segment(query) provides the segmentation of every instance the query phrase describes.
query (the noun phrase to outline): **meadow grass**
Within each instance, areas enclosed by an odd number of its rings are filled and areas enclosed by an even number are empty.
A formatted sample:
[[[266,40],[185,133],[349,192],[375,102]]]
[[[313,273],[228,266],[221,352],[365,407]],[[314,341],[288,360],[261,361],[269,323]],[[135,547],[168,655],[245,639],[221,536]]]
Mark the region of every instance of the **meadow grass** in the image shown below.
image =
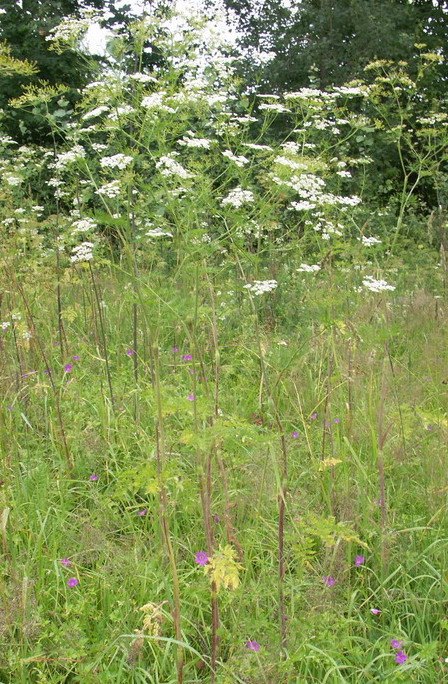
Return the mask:
[[[276,290],[253,298],[243,284],[254,279],[241,255],[219,266],[189,259],[172,272],[164,261],[141,273],[131,289],[125,267],[94,267],[98,301],[88,269],[78,266],[61,282],[62,325],[59,339],[55,274],[24,269],[14,280],[4,272],[2,312],[12,323],[1,335],[2,406],[0,412],[1,473],[0,682],[176,683],[180,656],[184,682],[329,682],[443,682],[447,675],[446,561],[447,313],[430,253],[426,264],[407,266],[397,258],[386,265],[387,280],[397,285],[394,292],[357,291],[361,276],[356,270],[327,264],[318,274],[294,273],[290,263],[275,263]],[[279,503],[284,502],[281,584],[283,609],[279,605]],[[178,581],[180,637],[176,635],[174,574]],[[219,573],[211,573],[212,559],[223,563],[218,595]],[[35,330],[31,340],[21,338],[21,324]],[[202,550],[209,560],[203,568],[195,555]],[[220,615],[212,631],[211,605]],[[138,314],[136,336],[133,331],[134,304]],[[234,549],[230,561],[222,560],[226,550]],[[110,384],[106,372],[105,349],[110,371]],[[67,461],[61,423],[70,457]]]

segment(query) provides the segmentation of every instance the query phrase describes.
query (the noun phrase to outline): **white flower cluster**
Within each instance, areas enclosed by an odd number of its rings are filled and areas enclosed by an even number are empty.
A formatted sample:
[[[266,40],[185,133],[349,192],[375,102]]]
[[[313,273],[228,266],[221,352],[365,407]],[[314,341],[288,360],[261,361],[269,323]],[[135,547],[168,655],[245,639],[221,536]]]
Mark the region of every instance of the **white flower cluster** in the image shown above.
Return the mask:
[[[256,295],[261,295],[267,292],[271,292],[273,290],[277,287],[277,283],[275,280],[271,280],[261,281],[255,280],[252,284],[248,284],[243,287],[251,292]]]
[[[195,138],[193,131],[187,131],[186,135],[184,135],[182,139],[178,141],[178,144],[184,146],[191,148],[197,148],[210,149],[211,141],[207,139],[201,138]]]
[[[176,110],[168,106],[163,104],[163,99],[166,94],[165,91],[161,91],[152,94],[142,99],[141,104],[142,107],[150,110],[155,109],[162,110],[171,113],[175,113]]]
[[[319,264],[310,265],[303,263],[302,263],[300,267],[295,270],[298,272],[317,273],[321,268]]]
[[[10,321],[5,321],[1,323],[1,327],[3,332],[5,332],[10,325],[11,325]]]
[[[362,282],[363,286],[371,291],[376,293],[388,290],[392,291],[396,289],[395,286],[389,285],[386,281],[381,279],[377,280],[371,276],[365,276]]]
[[[333,93],[312,88],[305,87],[300,90],[295,92],[288,92],[284,94],[285,99],[301,99],[322,100],[326,99],[328,100],[335,99],[336,95]]]
[[[244,165],[249,163],[249,160],[245,157],[241,155],[241,156],[234,155],[230,150],[226,150],[222,152],[223,155],[232,161],[239,167],[243,167]]]
[[[12,175],[13,174],[4,174],[4,179],[8,185],[12,186],[13,187],[18,186],[22,183],[22,179],[20,177]]]
[[[124,104],[126,105],[116,107],[114,111],[110,113],[108,118],[113,121],[118,120],[119,117],[127,115],[132,113],[136,110],[130,105],[128,105]]]
[[[173,157],[177,153],[171,153],[171,156],[169,155],[162,156],[156,164],[156,168],[160,170],[160,173],[164,176],[177,176],[183,179],[186,179],[194,177],[194,175],[185,169],[181,164],[176,161]]]
[[[283,156],[278,156],[274,159],[274,163],[281,165],[286,166],[294,170],[303,170],[307,169],[307,165],[302,162],[297,162],[293,160]]]
[[[255,198],[252,192],[248,190],[244,190],[239,187],[237,187],[229,192],[228,196],[221,201],[221,206],[231,205],[236,208],[240,207],[244,204],[254,202]]]
[[[382,242],[381,240],[376,238],[377,237],[371,237],[362,236],[362,237],[357,239],[362,242],[362,245],[370,247],[376,244],[380,244]]]
[[[290,206],[294,209],[298,211],[306,211],[314,209],[317,205],[313,202],[310,202],[306,200],[302,200],[304,201],[296,202],[291,202]]]
[[[114,180],[101,186],[95,191],[98,195],[106,197],[110,199],[113,199],[119,196],[120,192],[120,180]]]
[[[133,160],[132,156],[125,155],[119,152],[118,154],[111,156],[104,157],[100,159],[100,163],[103,168],[117,168],[121,170],[125,169]]]
[[[74,263],[86,262],[93,259],[93,251],[94,243],[86,241],[75,247],[72,251],[71,262]]]
[[[130,75],[129,78],[136,81],[140,83],[146,83],[151,82],[156,83],[157,79],[153,76],[139,72]]]
[[[72,233],[82,232],[86,232],[94,229],[98,226],[95,220],[89,217],[85,217],[87,218],[77,220],[72,223]]]
[[[273,151],[273,148],[267,145],[251,143],[243,143],[243,146],[255,150],[262,150]]]
[[[264,103],[260,105],[259,109],[261,110],[265,110],[272,111],[278,113],[288,113],[292,111],[280,103]]]
[[[67,165],[76,161],[86,156],[86,151],[82,146],[78,145],[74,145],[72,149],[65,152],[57,155],[56,161],[54,165],[49,165],[50,167],[54,166],[58,170],[64,170]]]
[[[88,112],[81,117],[82,120],[86,120],[92,118],[94,118],[105,112],[109,112],[109,107],[105,105],[102,105]]]
[[[152,229],[145,233],[146,236],[151,238],[162,237],[173,237],[172,233],[168,232],[169,231],[164,231],[160,229]]]

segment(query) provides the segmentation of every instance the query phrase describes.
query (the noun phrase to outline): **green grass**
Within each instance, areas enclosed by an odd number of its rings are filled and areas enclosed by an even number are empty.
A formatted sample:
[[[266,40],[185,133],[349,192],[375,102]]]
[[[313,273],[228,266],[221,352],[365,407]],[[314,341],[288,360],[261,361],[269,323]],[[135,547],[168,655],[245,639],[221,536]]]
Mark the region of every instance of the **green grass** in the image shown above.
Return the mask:
[[[238,271],[231,264],[196,275],[188,262],[169,278],[164,264],[140,276],[138,304],[138,382],[133,375],[132,311],[133,295],[123,271],[97,270],[115,403],[110,402],[98,316],[87,272],[81,270],[63,283],[64,354],[59,353],[55,280],[51,272],[18,274],[34,319],[36,332],[52,370],[73,469],[68,473],[55,402],[36,337],[24,342],[21,327],[30,327],[24,302],[14,283],[4,281],[3,321],[9,310],[23,315],[2,334],[0,435],[1,461],[0,682],[176,683],[176,643],[173,616],[173,581],[163,539],[159,491],[162,482],[167,496],[166,510],[180,587],[185,682],[210,682],[211,617],[209,580],[193,555],[206,548],[199,482],[210,454],[211,508],[215,550],[229,543],[243,552],[239,588],[221,591],[217,683],[350,682],[443,682],[447,676],[446,568],[447,564],[447,312],[443,298],[436,313],[433,294],[441,288],[434,269],[398,267],[398,273],[385,275],[398,289],[385,295],[354,291],[361,279],[356,271],[327,270],[317,276],[292,273],[291,264],[278,265],[278,290],[254,299],[258,326]],[[285,437],[288,465],[285,525],[285,571],[286,653],[281,654],[278,609],[278,503],[282,474],[281,431],[276,422],[277,411]],[[142,605],[163,602],[157,635],[143,630]],[[164,433],[166,463],[158,474],[156,427]],[[401,639],[408,659],[399,666],[389,643],[392,638]],[[157,346],[160,393],[151,384],[151,358]],[[385,524],[381,524],[379,458],[384,466]],[[219,355],[219,417],[213,420],[217,351]],[[218,325],[214,329],[208,278],[213,285]],[[247,639],[260,642],[258,654],[246,649]],[[335,586],[325,587],[322,577],[332,575]],[[356,554],[366,557],[360,568],[353,565]],[[76,588],[66,586],[70,576],[80,580]],[[194,364],[181,356],[194,354]]]

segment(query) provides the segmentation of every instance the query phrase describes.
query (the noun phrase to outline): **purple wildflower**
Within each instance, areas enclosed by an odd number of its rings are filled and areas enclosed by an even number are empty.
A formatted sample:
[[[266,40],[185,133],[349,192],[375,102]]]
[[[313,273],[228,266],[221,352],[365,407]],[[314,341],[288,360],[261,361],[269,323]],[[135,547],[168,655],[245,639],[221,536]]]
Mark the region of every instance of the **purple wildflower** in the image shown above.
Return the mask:
[[[295,439],[299,437],[299,433],[296,431],[292,431],[291,436]]]
[[[53,344],[53,346],[59,346],[59,341],[54,341]]]
[[[79,584],[79,580],[76,578],[73,577],[68,579],[67,584],[71,589]]]
[[[407,660],[407,656],[404,652],[400,650],[395,655],[395,662],[401,665],[402,664]]]
[[[337,418],[336,418],[334,419],[333,420],[334,423],[338,423],[341,421]]]
[[[361,566],[365,561],[365,560],[364,556],[357,555],[354,560],[354,565],[357,567]]]
[[[371,608],[370,611],[373,615],[378,615],[380,612],[380,610],[376,608]]]
[[[390,645],[392,649],[401,649],[403,645],[403,644],[402,640],[392,639],[390,641]]]
[[[324,423],[325,427],[331,426],[330,425],[330,421],[325,421],[325,425]]]
[[[315,419],[316,419],[318,414],[316,413],[312,413],[314,414],[311,414],[310,418],[314,420]]]
[[[250,640],[252,641],[246,641],[245,644],[248,649],[253,652],[258,653],[260,648],[260,644],[256,641],[254,640]]]
[[[49,374],[51,373],[50,369],[46,369],[42,372],[44,372],[44,374]]]
[[[200,564],[198,565],[204,566],[206,565],[209,559],[207,553],[204,551],[200,551],[195,553],[195,563]]]
[[[323,579],[324,584],[328,587],[332,587],[335,583],[334,577],[332,576],[324,576]]]
[[[193,402],[195,397],[194,398],[194,394],[189,394],[187,397],[187,399],[191,402]]]
[[[212,516],[214,521],[216,522],[214,523],[219,523],[220,521],[220,519],[218,515],[215,514]]]
[[[426,428],[428,430],[433,430],[434,428],[434,426],[432,425],[427,425]]]
[[[187,354],[182,357],[183,362],[184,361],[187,361],[192,360],[192,356],[191,354]]]
[[[71,372],[72,368],[73,368],[72,364],[66,364],[63,369],[65,373],[66,372]]]
[[[79,354],[74,356],[71,358],[75,361],[78,361],[80,358]]]
[[[62,565],[66,567],[69,567],[71,565],[71,561],[67,558],[63,558],[59,560],[61,564]]]
[[[134,354],[134,350],[130,349],[129,349],[125,351],[126,355],[131,356]]]
[[[95,474],[92,474],[89,479],[91,481],[95,481],[97,480],[99,476]]]
[[[145,509],[147,508],[143,509],[137,512],[137,515],[142,516],[146,514],[147,513],[147,509]]]
[[[177,345],[173,346],[172,349],[173,353],[178,353],[179,350]]]

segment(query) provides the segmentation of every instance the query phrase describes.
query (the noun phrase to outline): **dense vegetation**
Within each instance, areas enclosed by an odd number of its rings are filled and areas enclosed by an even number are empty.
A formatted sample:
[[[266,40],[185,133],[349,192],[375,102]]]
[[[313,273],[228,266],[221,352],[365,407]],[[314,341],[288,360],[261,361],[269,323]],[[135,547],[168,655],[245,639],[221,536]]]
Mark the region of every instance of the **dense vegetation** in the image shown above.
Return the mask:
[[[83,65],[80,83],[41,82],[30,57],[4,44],[0,52],[0,78],[30,83],[10,96],[0,124],[0,229],[2,248],[0,307],[0,555],[0,683],[151,683],[441,682],[447,678],[446,537],[448,404],[446,369],[448,246],[446,225],[448,114],[441,92],[443,53],[421,39],[408,57],[358,60],[355,81],[319,80],[318,65],[294,91],[280,83],[269,93],[241,79],[242,66],[218,16],[163,10],[128,21],[112,35],[103,65],[76,51],[91,20],[81,11],[48,31],[49,53],[63,60],[74,53]],[[258,54],[259,85],[268,82],[265,59]],[[410,12],[424,3],[396,3]]]

